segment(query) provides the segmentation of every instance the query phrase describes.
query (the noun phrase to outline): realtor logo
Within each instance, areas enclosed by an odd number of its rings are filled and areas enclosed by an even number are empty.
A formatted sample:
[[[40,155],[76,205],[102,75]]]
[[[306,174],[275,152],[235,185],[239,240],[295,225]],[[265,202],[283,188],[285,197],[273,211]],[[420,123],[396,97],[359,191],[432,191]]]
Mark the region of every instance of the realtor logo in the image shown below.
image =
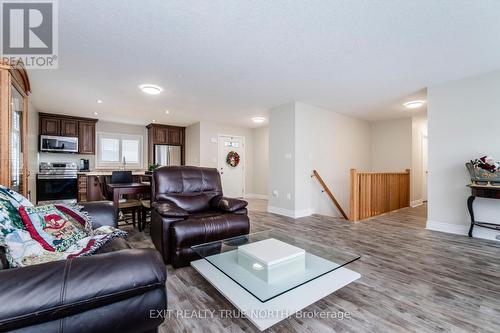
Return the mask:
[[[21,63],[27,68],[40,69],[57,69],[57,3],[53,0],[38,1],[34,0],[27,0],[21,1],[17,0],[1,0],[1,16],[2,20],[1,29],[2,60],[8,61],[12,64]]]

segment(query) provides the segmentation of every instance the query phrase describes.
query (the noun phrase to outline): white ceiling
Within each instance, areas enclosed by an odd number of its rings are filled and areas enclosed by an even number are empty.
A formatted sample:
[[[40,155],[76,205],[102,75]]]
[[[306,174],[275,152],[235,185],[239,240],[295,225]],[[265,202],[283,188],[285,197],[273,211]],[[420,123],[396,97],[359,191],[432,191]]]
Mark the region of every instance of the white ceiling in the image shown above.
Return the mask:
[[[127,123],[148,124],[153,118],[159,123],[187,125],[200,120],[212,120],[252,127],[251,116],[266,115],[269,108],[295,100],[371,120],[406,116],[401,103],[416,96],[425,98],[425,87],[438,83],[500,68],[500,1],[491,0],[347,1],[334,0],[316,1],[252,1],[72,0],[59,1],[59,69],[30,71],[33,92],[32,101],[39,111],[71,114],[92,117],[98,111],[100,119]],[[160,96],[145,95],[137,89],[140,83],[155,83],[165,89]],[[103,100],[104,104],[96,104],[97,99]],[[165,114],[166,109],[172,110],[170,115]]]

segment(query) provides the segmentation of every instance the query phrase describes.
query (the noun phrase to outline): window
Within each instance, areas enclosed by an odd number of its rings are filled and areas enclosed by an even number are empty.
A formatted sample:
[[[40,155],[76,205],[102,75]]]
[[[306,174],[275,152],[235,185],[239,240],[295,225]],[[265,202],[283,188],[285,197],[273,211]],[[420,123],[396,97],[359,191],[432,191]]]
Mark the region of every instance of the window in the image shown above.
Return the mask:
[[[98,133],[98,155],[97,166],[100,168],[115,168],[123,166],[124,159],[127,168],[143,168],[143,137],[139,135],[132,135],[113,133]]]

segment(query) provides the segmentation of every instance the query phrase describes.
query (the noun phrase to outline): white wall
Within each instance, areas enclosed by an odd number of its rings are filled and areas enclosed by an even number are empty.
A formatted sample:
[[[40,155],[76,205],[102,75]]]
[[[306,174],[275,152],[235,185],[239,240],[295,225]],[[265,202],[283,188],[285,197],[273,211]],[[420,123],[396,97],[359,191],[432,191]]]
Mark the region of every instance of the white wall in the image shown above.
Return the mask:
[[[265,127],[260,127],[253,129],[253,179],[252,192],[250,196],[254,196],[260,198],[268,198],[268,185],[269,163],[269,129],[266,125]]]
[[[186,127],[185,133],[186,137],[185,142],[186,146],[185,150],[185,161],[186,165],[196,166],[200,166],[200,124],[199,122]]]
[[[467,161],[488,154],[500,160],[500,147],[498,138],[500,118],[500,70],[490,73],[429,87],[428,92],[429,155],[428,208],[428,217],[427,228],[432,229],[462,234],[466,234],[470,219],[467,211],[466,200],[471,192],[465,185],[470,183],[470,179],[464,165]],[[475,206],[476,220],[500,223],[500,200],[476,199]],[[493,239],[499,232],[476,227],[473,236]]]
[[[371,123],[371,171],[378,172],[398,172],[411,168],[412,162],[412,118],[402,118],[390,120],[380,121]]]
[[[295,103],[289,103],[287,104],[278,106],[270,110],[269,125],[269,154],[270,158],[269,167],[269,186],[268,190],[270,194],[268,205],[268,211],[286,215],[293,215],[295,212],[295,202],[292,197],[295,193]]]
[[[333,111],[296,102],[275,108],[270,111],[270,155],[272,159],[270,163],[269,191],[277,190],[279,194],[278,198],[271,196],[268,210],[297,217],[315,213],[334,216],[339,215],[332,203],[326,194],[321,192],[321,188],[316,180],[311,178],[312,169],[316,169],[330,188],[346,212],[349,213],[349,168],[356,168],[364,170],[370,170],[370,124],[366,121],[340,114]],[[291,200],[287,199],[286,193],[291,193]]]
[[[349,214],[350,180],[350,169],[355,168],[369,171],[371,164],[370,126],[369,122],[348,116],[326,109],[312,106],[302,103],[296,103],[297,121],[296,126],[302,127],[302,130],[298,130],[297,142],[303,142],[303,147],[300,156],[302,161],[300,167],[297,163],[296,167],[303,170],[297,170],[298,177],[295,181],[305,184],[309,184],[310,205],[314,213],[331,216],[340,216],[330,199],[321,189],[317,180],[310,177],[312,169],[316,169],[335,196],[346,213]],[[307,188],[298,189],[303,193],[307,193]]]

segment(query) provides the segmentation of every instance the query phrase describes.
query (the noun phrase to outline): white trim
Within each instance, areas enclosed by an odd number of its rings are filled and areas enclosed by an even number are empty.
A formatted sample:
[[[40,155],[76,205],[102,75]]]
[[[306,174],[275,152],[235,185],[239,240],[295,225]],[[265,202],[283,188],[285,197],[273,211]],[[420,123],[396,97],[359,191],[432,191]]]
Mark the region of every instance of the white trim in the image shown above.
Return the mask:
[[[126,169],[142,169],[144,164],[144,136],[139,134],[126,134],[122,133],[100,132],[96,132],[96,153],[95,155],[96,159],[95,163],[97,168],[102,169],[115,169],[123,166],[122,159],[123,161],[122,150],[122,141],[127,139],[132,140],[139,140],[139,163],[126,163]],[[102,154],[100,141],[102,137],[107,138],[111,138],[119,141],[119,162],[105,162],[101,161],[101,156]]]
[[[447,222],[432,221],[428,220],[427,222],[426,229],[430,230],[443,232],[467,236],[469,231],[470,225],[459,224],[445,223]],[[493,230],[476,226],[475,226],[473,230],[473,237],[478,238],[499,241],[500,239],[495,237],[500,236],[500,232]]]
[[[267,211],[270,213],[281,215],[296,219],[299,218],[309,216],[313,214],[314,214],[314,209],[312,208],[301,210],[291,210],[278,207],[270,206],[268,204]]]
[[[221,165],[220,156],[220,149],[221,137],[226,137],[241,138],[242,140],[242,154],[240,159],[240,163],[242,167],[242,196],[244,197],[245,192],[246,188],[245,183],[246,185],[246,162],[245,158],[246,154],[246,143],[245,136],[238,135],[222,134],[218,133],[220,134],[217,134],[217,168],[220,174]]]
[[[426,229],[436,231],[444,232],[453,234],[466,235],[467,235],[469,227],[465,225],[461,224],[454,224],[436,221],[427,220],[426,227]]]
[[[410,202],[410,207],[414,208],[415,207],[419,206],[423,204],[423,199],[417,199],[419,200],[414,200]]]
[[[245,196],[245,198],[254,199],[259,199],[268,200],[269,198],[269,196],[264,194],[247,193],[246,193]]]

